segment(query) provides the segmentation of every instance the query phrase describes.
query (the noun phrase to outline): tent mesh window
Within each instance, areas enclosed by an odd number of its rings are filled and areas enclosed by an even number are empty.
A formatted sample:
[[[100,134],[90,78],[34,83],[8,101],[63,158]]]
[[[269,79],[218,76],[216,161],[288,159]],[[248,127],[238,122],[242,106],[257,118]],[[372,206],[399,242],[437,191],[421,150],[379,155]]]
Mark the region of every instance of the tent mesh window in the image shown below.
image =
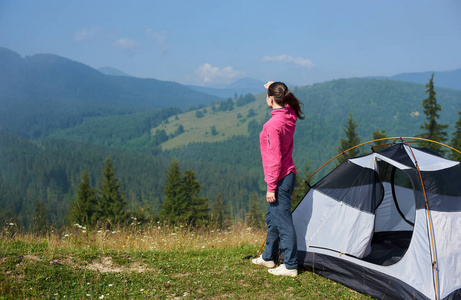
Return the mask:
[[[379,201],[375,211],[376,215],[374,233],[371,244],[371,251],[363,260],[384,266],[391,265],[399,261],[405,254],[409,246],[412,236],[415,217],[415,199],[414,186],[410,177],[407,173],[383,161],[378,161],[379,175],[383,190],[383,198]]]

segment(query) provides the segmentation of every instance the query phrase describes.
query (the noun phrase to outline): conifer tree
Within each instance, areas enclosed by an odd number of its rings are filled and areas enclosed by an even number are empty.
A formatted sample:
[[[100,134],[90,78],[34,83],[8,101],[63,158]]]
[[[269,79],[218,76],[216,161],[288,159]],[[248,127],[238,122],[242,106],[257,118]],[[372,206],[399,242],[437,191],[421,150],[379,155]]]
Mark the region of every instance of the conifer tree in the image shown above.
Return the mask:
[[[385,139],[384,138],[388,137],[386,132],[385,130],[381,131],[379,130],[377,130],[372,134],[373,140]],[[388,142],[386,141],[388,140],[382,140],[374,142],[375,145],[382,145]]]
[[[350,113],[347,120],[346,126],[344,129],[344,131],[346,138],[340,138],[340,147],[338,147],[338,152],[341,153],[359,144],[360,144],[360,138],[356,131],[358,124],[354,121],[351,113]],[[358,148],[354,148],[346,153],[347,157],[354,157],[360,155],[360,151]],[[345,160],[344,156],[339,156],[338,158],[341,164]]]
[[[180,216],[181,211],[180,207],[181,201],[181,185],[182,187],[181,178],[182,176],[178,160],[174,159],[170,164],[169,169],[167,172],[166,183],[164,187],[164,193],[166,197],[164,202],[161,207],[160,216],[168,222],[173,223],[177,222],[177,217]]]
[[[103,178],[100,183],[99,188],[98,206],[99,210],[98,213],[100,218],[107,221],[111,224],[114,225],[118,223],[126,221],[127,214],[126,209],[127,203],[124,198],[125,193],[121,191],[122,185],[115,176],[115,174],[110,157],[108,157],[105,162],[105,166],[102,171]]]
[[[164,187],[164,192],[166,196],[165,202],[163,204],[160,212],[160,216],[167,221],[173,224],[181,222],[194,226],[198,225],[208,217],[208,199],[199,197],[198,195],[201,190],[201,185],[197,180],[195,173],[191,170],[186,170],[183,175],[179,166],[179,162],[175,159],[170,163],[170,167],[167,173],[166,183]]]
[[[445,142],[447,138],[447,134],[445,130],[450,126],[446,125],[438,124],[437,120],[440,116],[438,111],[441,111],[441,105],[437,103],[433,80],[434,74],[432,74],[428,84],[425,85],[426,89],[425,93],[429,96],[421,102],[425,113],[427,122],[424,122],[420,129],[423,129],[425,131],[419,135],[420,137],[432,140],[439,142]],[[430,149],[442,155],[444,152],[441,145],[433,143],[429,145]]]
[[[45,205],[43,201],[39,201],[37,200],[35,204],[35,207],[32,221],[32,230],[35,234],[42,235],[46,234],[50,229],[51,224],[50,226],[49,216],[46,209]]]
[[[258,228],[262,228],[264,224],[264,215],[261,210],[258,198],[256,193],[253,193],[249,203],[249,209],[246,218],[246,222],[248,226]]]
[[[211,216],[212,218],[216,223],[219,228],[223,228],[225,224],[225,222],[228,216],[228,207],[224,202],[222,195],[223,194],[218,194],[211,208]]]
[[[182,181],[181,196],[181,209],[183,213],[181,214],[180,219],[182,221],[193,226],[197,225],[204,221],[208,216],[208,199],[199,197],[198,195],[201,190],[201,184],[197,180],[195,173],[191,170],[186,170],[184,174]]]
[[[451,141],[451,146],[459,151],[461,151],[461,110],[459,113],[459,119],[456,123],[455,127],[456,131],[453,133],[453,137]],[[461,161],[461,154],[457,152],[453,151],[451,157],[451,159]]]
[[[81,180],[81,182],[78,187],[76,202],[72,201],[70,205],[69,214],[69,220],[73,223],[77,223],[83,226],[91,227],[95,226],[97,222],[98,212],[98,201],[97,197],[96,192],[91,186],[89,175],[87,170],[84,170]]]

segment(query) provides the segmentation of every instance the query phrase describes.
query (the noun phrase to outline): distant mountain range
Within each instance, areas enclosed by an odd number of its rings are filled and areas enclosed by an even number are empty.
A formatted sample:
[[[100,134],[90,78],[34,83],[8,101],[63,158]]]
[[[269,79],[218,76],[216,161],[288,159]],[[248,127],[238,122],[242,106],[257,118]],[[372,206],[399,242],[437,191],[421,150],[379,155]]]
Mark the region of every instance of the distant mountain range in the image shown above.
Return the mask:
[[[110,76],[88,66],[56,55],[48,54],[39,54],[23,58],[15,52],[5,48],[0,48],[0,127],[18,134],[29,136],[40,136],[55,128],[69,127],[79,123],[85,117],[132,113],[149,109],[160,109],[170,107],[185,109],[190,106],[207,105],[212,101],[220,100],[219,97],[196,91],[178,83],[151,79],[144,79],[122,76]],[[54,120],[55,124],[45,130],[43,126],[46,118],[52,118],[47,125]]]
[[[163,190],[168,164],[173,157],[180,161],[182,170],[194,170],[201,184],[203,196],[213,201],[220,194],[235,216],[246,214],[250,197],[254,192],[264,200],[265,188],[262,171],[258,136],[263,123],[271,116],[264,99],[264,83],[246,78],[224,88],[226,93],[219,97],[210,95],[224,90],[185,86],[178,83],[132,77],[111,68],[97,70],[85,65],[56,55],[42,54],[23,58],[11,50],[0,48],[0,191],[0,214],[11,206],[20,217],[33,215],[35,201],[44,199],[48,209],[56,220],[63,220],[69,202],[74,198],[83,169],[88,168],[93,181],[100,177],[100,166],[108,156],[114,159],[117,175],[123,183],[131,207],[151,207],[154,214],[158,212],[164,196]],[[426,97],[424,84],[430,79],[430,72],[425,74],[414,73],[378,79],[364,78],[341,79],[290,88],[304,104],[305,120],[298,121],[295,135],[294,160],[300,172],[308,161],[313,171],[337,153],[340,139],[344,137],[344,128],[349,113],[358,125],[357,132],[362,142],[370,140],[373,132],[384,131],[390,136],[413,136],[419,134],[425,118],[421,104]],[[461,90],[442,87],[442,82],[457,81],[459,71],[436,73],[434,78],[438,102],[441,106],[440,123],[449,125],[448,134],[452,136],[461,108]],[[257,93],[253,101],[240,103],[238,98],[230,102],[226,98],[249,93]],[[409,82],[417,76],[421,76],[418,83]],[[190,106],[201,107],[196,109],[184,109]]]
[[[102,67],[97,70],[106,75],[116,76],[120,76],[131,77],[131,75],[126,74],[126,73],[115,68],[109,67]]]
[[[178,83],[151,79],[143,79],[132,77],[108,76],[95,69],[81,63],[70,60],[66,58],[50,54],[39,54],[22,58],[16,53],[5,48],[0,48],[0,96],[2,100],[11,99],[35,101],[44,99],[60,101],[65,100],[79,101],[88,100],[95,102],[117,104],[126,106],[142,108],[167,107],[173,106],[186,107],[190,105],[206,104],[217,98],[212,96],[192,90]]]
[[[151,110],[163,109],[169,107],[177,107],[184,110],[189,107],[219,102],[226,98],[233,98],[250,93],[259,94],[264,92],[264,82],[249,78],[243,78],[223,88],[214,88],[182,85],[178,83],[151,79],[144,79],[133,77],[117,69],[106,67],[96,70],[84,64],[51,54],[39,54],[23,58],[13,51],[0,47],[0,130],[31,137],[46,136],[54,131],[74,127],[82,123],[85,118],[105,116],[124,115]],[[448,72],[435,72],[435,88],[444,87],[461,90],[461,69]],[[411,82],[422,84],[427,83],[432,72],[401,74],[389,77],[379,77],[383,79]]]
[[[217,96],[223,98],[236,98],[241,95],[252,94],[257,94],[265,92],[264,86],[265,82],[250,78],[243,78],[223,87],[216,88],[190,85],[186,86],[194,90],[208,94]]]
[[[194,90],[199,92],[204,93],[222,98],[236,98],[241,95],[252,94],[256,94],[261,93],[265,91],[264,86],[265,82],[256,79],[250,78],[241,78],[230,84],[226,85],[221,85],[218,87],[210,87],[191,85],[184,85],[187,87]],[[132,77],[124,72],[115,68],[111,67],[102,67],[97,70],[106,75]]]
[[[376,76],[370,77],[368,78],[385,79],[393,80],[425,84],[430,80],[432,74],[434,74],[434,82],[435,88],[439,87],[456,89],[461,91],[461,69],[450,71],[444,71],[440,72],[432,71],[424,72],[406,73],[398,74],[390,77]]]

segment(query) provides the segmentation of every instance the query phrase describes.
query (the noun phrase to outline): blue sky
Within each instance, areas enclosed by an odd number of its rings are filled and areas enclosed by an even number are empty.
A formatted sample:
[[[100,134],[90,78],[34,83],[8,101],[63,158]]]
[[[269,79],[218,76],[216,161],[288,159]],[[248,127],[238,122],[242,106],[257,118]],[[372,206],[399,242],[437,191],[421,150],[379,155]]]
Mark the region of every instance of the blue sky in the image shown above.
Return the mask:
[[[174,81],[185,84],[212,86],[227,84],[241,78],[248,77],[263,81],[278,80],[297,85],[304,85],[340,78],[371,76],[389,76],[405,72],[446,71],[461,68],[461,0],[398,0],[326,1],[192,0],[141,0],[129,1],[107,0],[0,0],[0,46],[8,48],[24,56],[45,53],[60,55],[96,68],[110,66],[137,77]]]

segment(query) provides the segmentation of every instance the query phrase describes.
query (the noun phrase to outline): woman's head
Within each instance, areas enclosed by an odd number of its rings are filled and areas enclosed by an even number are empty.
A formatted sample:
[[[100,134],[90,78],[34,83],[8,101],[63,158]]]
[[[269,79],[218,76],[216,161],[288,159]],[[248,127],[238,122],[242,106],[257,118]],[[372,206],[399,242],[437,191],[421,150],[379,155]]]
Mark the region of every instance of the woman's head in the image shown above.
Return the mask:
[[[297,99],[295,95],[290,92],[285,84],[281,82],[269,82],[267,86],[267,96],[272,98],[279,106],[283,107],[287,104],[294,110],[296,114],[299,119],[304,119],[302,110],[303,104],[300,100]]]
[[[268,87],[267,95],[270,97],[273,97],[274,101],[279,105],[284,107],[286,103],[284,99],[285,95],[288,90],[287,86],[284,83],[280,82],[272,82]]]

